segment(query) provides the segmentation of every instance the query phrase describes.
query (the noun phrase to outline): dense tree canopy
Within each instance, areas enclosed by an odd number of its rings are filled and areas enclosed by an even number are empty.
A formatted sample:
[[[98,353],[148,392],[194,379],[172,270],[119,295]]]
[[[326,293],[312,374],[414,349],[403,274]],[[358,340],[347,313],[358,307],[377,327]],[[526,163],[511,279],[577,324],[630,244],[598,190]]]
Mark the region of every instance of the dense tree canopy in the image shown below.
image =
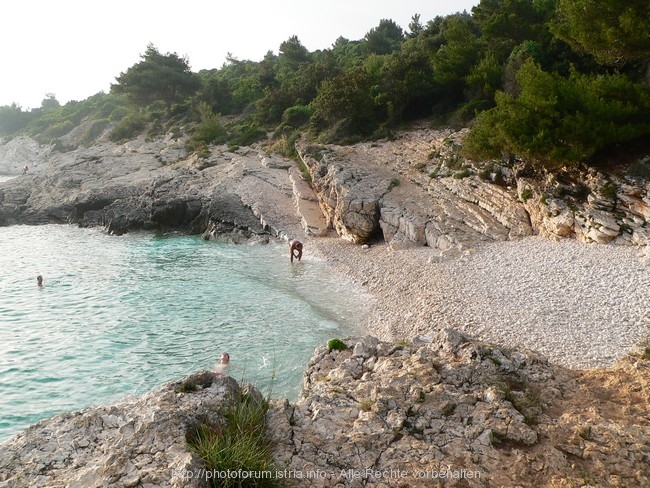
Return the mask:
[[[129,68],[126,72],[121,73],[116,79],[117,83],[110,86],[114,93],[124,93],[135,105],[146,106],[158,100],[163,100],[169,109],[172,104],[181,102],[196,92],[200,87],[200,81],[196,74],[192,73],[187,59],[180,57],[175,53],[161,54],[151,43],[142,57],[142,61]]]
[[[597,2],[590,0],[558,0],[557,10],[558,18],[554,25],[555,32],[573,46],[595,56],[599,62],[609,65],[621,65],[631,61],[641,60],[650,61],[650,2],[646,0],[601,0]]]
[[[370,30],[365,37],[366,49],[368,53],[375,54],[389,54],[399,49],[400,46],[404,39],[404,34],[402,28],[397,25],[393,20],[387,19],[382,19],[377,27]]]
[[[530,58],[517,73],[519,92],[515,95],[499,92],[496,96],[496,107],[479,115],[475,129],[466,142],[470,150],[479,157],[498,157],[504,153],[516,154],[551,165],[585,160],[601,149],[612,143],[628,141],[650,133],[650,87],[633,83],[626,77],[619,74],[605,75],[591,75],[574,72],[567,78],[554,73],[545,72]]]
[[[601,0],[482,0],[474,9],[422,22],[419,12],[414,14],[406,32],[391,19],[383,19],[361,39],[351,40],[339,36],[328,49],[311,52],[293,35],[259,61],[239,60],[230,55],[222,67],[193,73],[188,60],[173,53],[162,54],[150,44],[139,62],[119,75],[109,94],[101,93],[84,101],[60,106],[53,95],[47,95],[41,107],[26,113],[16,106],[0,107],[0,136],[24,132],[37,135],[46,141],[58,138],[83,118],[96,120],[89,138],[110,124],[114,140],[123,140],[146,129],[149,135],[192,127],[191,150],[202,151],[206,144],[228,141],[234,144],[250,142],[270,131],[290,142],[301,133],[321,142],[344,142],[385,135],[390,129],[415,119],[428,118],[438,123],[472,127],[467,150],[475,157],[523,156],[544,164],[582,161],[602,147],[650,135],[648,123],[650,74],[650,5],[647,0]]]

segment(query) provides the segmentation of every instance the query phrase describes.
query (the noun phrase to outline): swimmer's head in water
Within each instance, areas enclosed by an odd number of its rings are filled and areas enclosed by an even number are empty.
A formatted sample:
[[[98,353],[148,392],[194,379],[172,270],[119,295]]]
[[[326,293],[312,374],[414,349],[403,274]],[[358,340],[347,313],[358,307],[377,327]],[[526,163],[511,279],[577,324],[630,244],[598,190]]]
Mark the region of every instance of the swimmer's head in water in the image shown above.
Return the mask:
[[[43,279],[41,275],[37,276],[37,284],[40,286],[42,286],[43,282]]]

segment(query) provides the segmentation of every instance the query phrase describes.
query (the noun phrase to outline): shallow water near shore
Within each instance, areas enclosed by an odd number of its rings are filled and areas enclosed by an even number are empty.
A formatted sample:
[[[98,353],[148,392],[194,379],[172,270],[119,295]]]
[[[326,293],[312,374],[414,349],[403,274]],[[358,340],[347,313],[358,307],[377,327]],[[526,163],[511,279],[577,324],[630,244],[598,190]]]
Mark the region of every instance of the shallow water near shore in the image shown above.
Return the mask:
[[[368,311],[370,299],[351,285],[342,282],[320,261],[310,258],[308,248],[303,262],[291,265],[286,244],[250,245],[235,246],[204,241],[198,236],[159,237],[145,232],[110,237],[95,229],[81,229],[71,226],[48,225],[35,227],[17,226],[0,228],[0,443],[35,421],[61,412],[112,401],[131,394],[140,394],[196,370],[212,367],[224,351],[231,353],[231,376],[257,384],[263,392],[279,397],[295,398],[300,390],[302,374],[314,348],[332,338],[358,333],[357,325]],[[36,275],[44,276],[44,287],[37,287]]]

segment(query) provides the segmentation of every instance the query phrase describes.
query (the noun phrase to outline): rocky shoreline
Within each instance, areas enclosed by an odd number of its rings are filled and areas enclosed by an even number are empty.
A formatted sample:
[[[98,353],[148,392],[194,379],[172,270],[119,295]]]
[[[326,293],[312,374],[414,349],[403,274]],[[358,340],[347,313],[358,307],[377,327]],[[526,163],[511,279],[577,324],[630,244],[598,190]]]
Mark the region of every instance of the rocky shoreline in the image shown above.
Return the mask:
[[[381,144],[366,143],[350,147],[297,147],[312,177],[313,192],[291,161],[264,153],[260,148],[214,148],[207,160],[185,155],[182,141],[170,139],[148,142],[144,139],[117,146],[106,143],[63,153],[29,143],[13,145],[15,154],[37,164],[32,173],[0,185],[0,225],[53,222],[102,227],[115,235],[135,229],[162,231],[178,229],[232,242],[302,238],[306,252],[376,297],[376,306],[365,325],[372,337],[343,339],[350,348],[340,352],[320,346],[306,370],[303,396],[294,404],[274,400],[269,418],[278,466],[293,473],[322,472],[327,476],[286,481],[297,486],[641,486],[650,484],[649,349],[634,350],[650,329],[646,297],[650,282],[646,250],[650,234],[645,224],[650,215],[650,183],[636,179],[616,180],[614,197],[604,190],[614,177],[592,174],[590,198],[582,199],[573,183],[530,178],[522,168],[471,168],[457,158],[460,133],[421,130]],[[0,488],[43,486],[207,486],[206,476],[174,477],[171,472],[202,473],[200,462],[184,447],[188,428],[213,416],[239,386],[199,372],[190,378],[197,390],[178,391],[187,378],[138,398],[58,416],[39,423],[0,446]],[[440,473],[442,468],[481,476],[418,480],[413,473]],[[406,473],[411,477],[373,476],[371,472]]]
[[[209,371],[198,372],[139,397],[59,415],[36,424],[0,446],[0,488],[113,486],[118,487],[206,487],[219,478],[236,482],[259,476],[281,479],[282,486],[311,487],[392,487],[469,486],[473,487],[646,486],[650,481],[650,420],[648,416],[650,359],[640,350],[624,358],[613,367],[579,372],[556,366],[537,354],[472,341],[453,329],[444,329],[432,335],[385,343],[373,337],[343,338],[344,350],[318,347],[305,371],[303,392],[299,401],[271,400],[266,424],[272,442],[275,465],[263,474],[243,471],[210,470],[188,447],[188,440],[201,426],[220,425],[224,409],[241,400],[241,392],[261,402],[260,393],[227,377],[214,377]]]
[[[277,447],[275,452],[279,463],[290,470],[323,473],[321,478],[300,480],[292,486],[323,487],[415,487],[446,486],[469,487],[646,486],[650,481],[650,421],[647,416],[650,361],[634,353],[610,369],[577,372],[553,365],[541,356],[469,340],[455,330],[445,329],[431,335],[414,337],[412,341],[382,342],[374,338],[346,339],[348,349],[341,351],[318,347],[305,373],[303,396],[293,405],[277,402],[271,412],[270,425]]]

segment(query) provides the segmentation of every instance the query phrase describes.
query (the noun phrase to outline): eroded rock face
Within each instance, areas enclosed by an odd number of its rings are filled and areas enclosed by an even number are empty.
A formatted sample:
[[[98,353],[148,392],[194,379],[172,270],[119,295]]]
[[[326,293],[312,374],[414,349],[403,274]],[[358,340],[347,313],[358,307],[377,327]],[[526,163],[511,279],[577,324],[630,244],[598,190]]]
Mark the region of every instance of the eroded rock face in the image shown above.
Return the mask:
[[[9,175],[21,175],[23,167],[28,165],[29,173],[37,173],[45,170],[47,166],[47,160],[53,148],[49,145],[41,145],[29,137],[24,136],[20,136],[6,142],[0,141],[0,174]]]
[[[339,148],[335,151],[325,151],[313,150],[311,146],[299,146],[301,157],[309,169],[312,176],[312,185],[318,197],[320,207],[326,218],[326,227],[335,229],[338,235],[345,240],[359,244],[368,240],[377,231],[380,215],[379,200],[387,191],[390,185],[391,173],[377,168],[373,171],[360,165],[350,164],[349,160],[343,155],[345,148]]]
[[[81,147],[67,152],[48,152],[39,166],[39,170],[0,184],[0,225],[56,223],[76,223],[85,227],[99,226],[114,234],[122,234],[131,230],[182,231],[195,234],[207,231],[206,237],[238,242],[250,239],[258,240],[302,234],[301,217],[296,210],[296,198],[288,170],[292,163],[279,157],[272,158],[259,151],[247,148],[231,153],[223,147],[215,147],[208,158],[202,159],[185,154],[184,141],[168,137],[147,143],[143,138],[123,144],[101,143],[88,148]]]
[[[455,178],[450,170],[448,175],[439,168],[452,158],[457,158],[458,140],[463,135],[441,131],[419,130],[392,141],[377,143],[361,143],[347,147],[298,145],[298,151],[311,173],[313,183],[321,208],[328,219],[328,224],[341,238],[357,243],[367,242],[380,233],[393,250],[426,245],[443,252],[470,247],[485,241],[499,241],[518,238],[533,234],[527,213],[513,191],[477,178]],[[431,159],[432,152],[437,154],[436,159]]]
[[[317,349],[305,372],[303,396],[295,405],[278,401],[270,413],[279,467],[289,472],[318,473],[317,478],[296,480],[295,487],[420,486],[507,486],[540,487],[568,481],[583,485],[581,469],[587,469],[592,483],[606,485],[616,478],[618,486],[642,486],[650,482],[650,458],[646,455],[650,421],[642,415],[649,399],[643,391],[650,362],[625,361],[612,370],[596,370],[593,377],[551,365],[540,356],[472,342],[455,330],[444,330],[434,336],[414,338],[413,342],[385,343],[371,337],[347,339],[348,350],[331,352],[325,346]],[[588,412],[585,407],[593,404],[596,385],[605,387],[597,393],[608,399]],[[626,376],[630,384],[624,393],[616,383]],[[445,481],[439,477],[441,471],[450,473]]]
[[[0,225],[73,222],[83,226],[100,226],[117,235],[133,229],[185,231],[231,242],[264,241],[271,236],[287,239],[300,235],[323,236],[332,230],[347,241],[360,244],[382,237],[393,250],[426,245],[446,255],[487,242],[516,239],[536,233],[553,239],[573,238],[586,242],[646,245],[650,240],[650,183],[642,178],[605,175],[591,169],[571,184],[563,183],[561,175],[538,174],[531,178],[524,163],[471,162],[461,155],[462,140],[467,131],[419,129],[399,134],[394,140],[360,143],[350,146],[296,144],[298,152],[311,174],[311,189],[290,160],[252,148],[243,148],[234,153],[215,146],[207,159],[185,155],[184,142],[170,136],[151,142],[139,139],[118,145],[106,142],[61,153],[23,137],[0,146],[0,165],[9,160],[15,173],[25,159],[35,165],[35,171],[0,185]]]
[[[650,230],[647,225],[650,214],[650,182],[640,178],[627,178],[614,175],[605,175],[595,170],[591,170],[580,177],[581,184],[561,184],[552,174],[542,178],[519,178],[517,182],[518,192],[527,196],[524,205],[530,216],[533,227],[538,234],[551,239],[574,238],[585,243],[634,245],[643,246],[650,244]]]
[[[206,479],[198,476],[203,463],[187,449],[186,432],[201,423],[220,421],[220,409],[239,399],[239,385],[230,377],[214,377],[209,371],[196,373],[139,397],[129,398],[112,404],[59,415],[37,423],[0,446],[0,486],[8,488],[28,488],[62,486],[73,488],[84,488],[95,486],[136,487],[208,487]]]
[[[426,245],[445,253],[473,247],[483,242],[517,239],[535,233],[552,239],[573,238],[587,243],[635,245],[647,245],[650,240],[650,182],[641,177],[604,174],[592,168],[579,174],[566,170],[549,173],[534,170],[524,162],[472,162],[461,156],[462,141],[467,131],[421,129],[402,133],[394,140],[363,143],[343,147],[334,145],[316,146],[303,143],[297,145],[298,152],[310,170],[321,208],[327,219],[327,224],[346,240],[360,244],[381,235],[393,250]],[[647,158],[637,165],[650,165]]]

